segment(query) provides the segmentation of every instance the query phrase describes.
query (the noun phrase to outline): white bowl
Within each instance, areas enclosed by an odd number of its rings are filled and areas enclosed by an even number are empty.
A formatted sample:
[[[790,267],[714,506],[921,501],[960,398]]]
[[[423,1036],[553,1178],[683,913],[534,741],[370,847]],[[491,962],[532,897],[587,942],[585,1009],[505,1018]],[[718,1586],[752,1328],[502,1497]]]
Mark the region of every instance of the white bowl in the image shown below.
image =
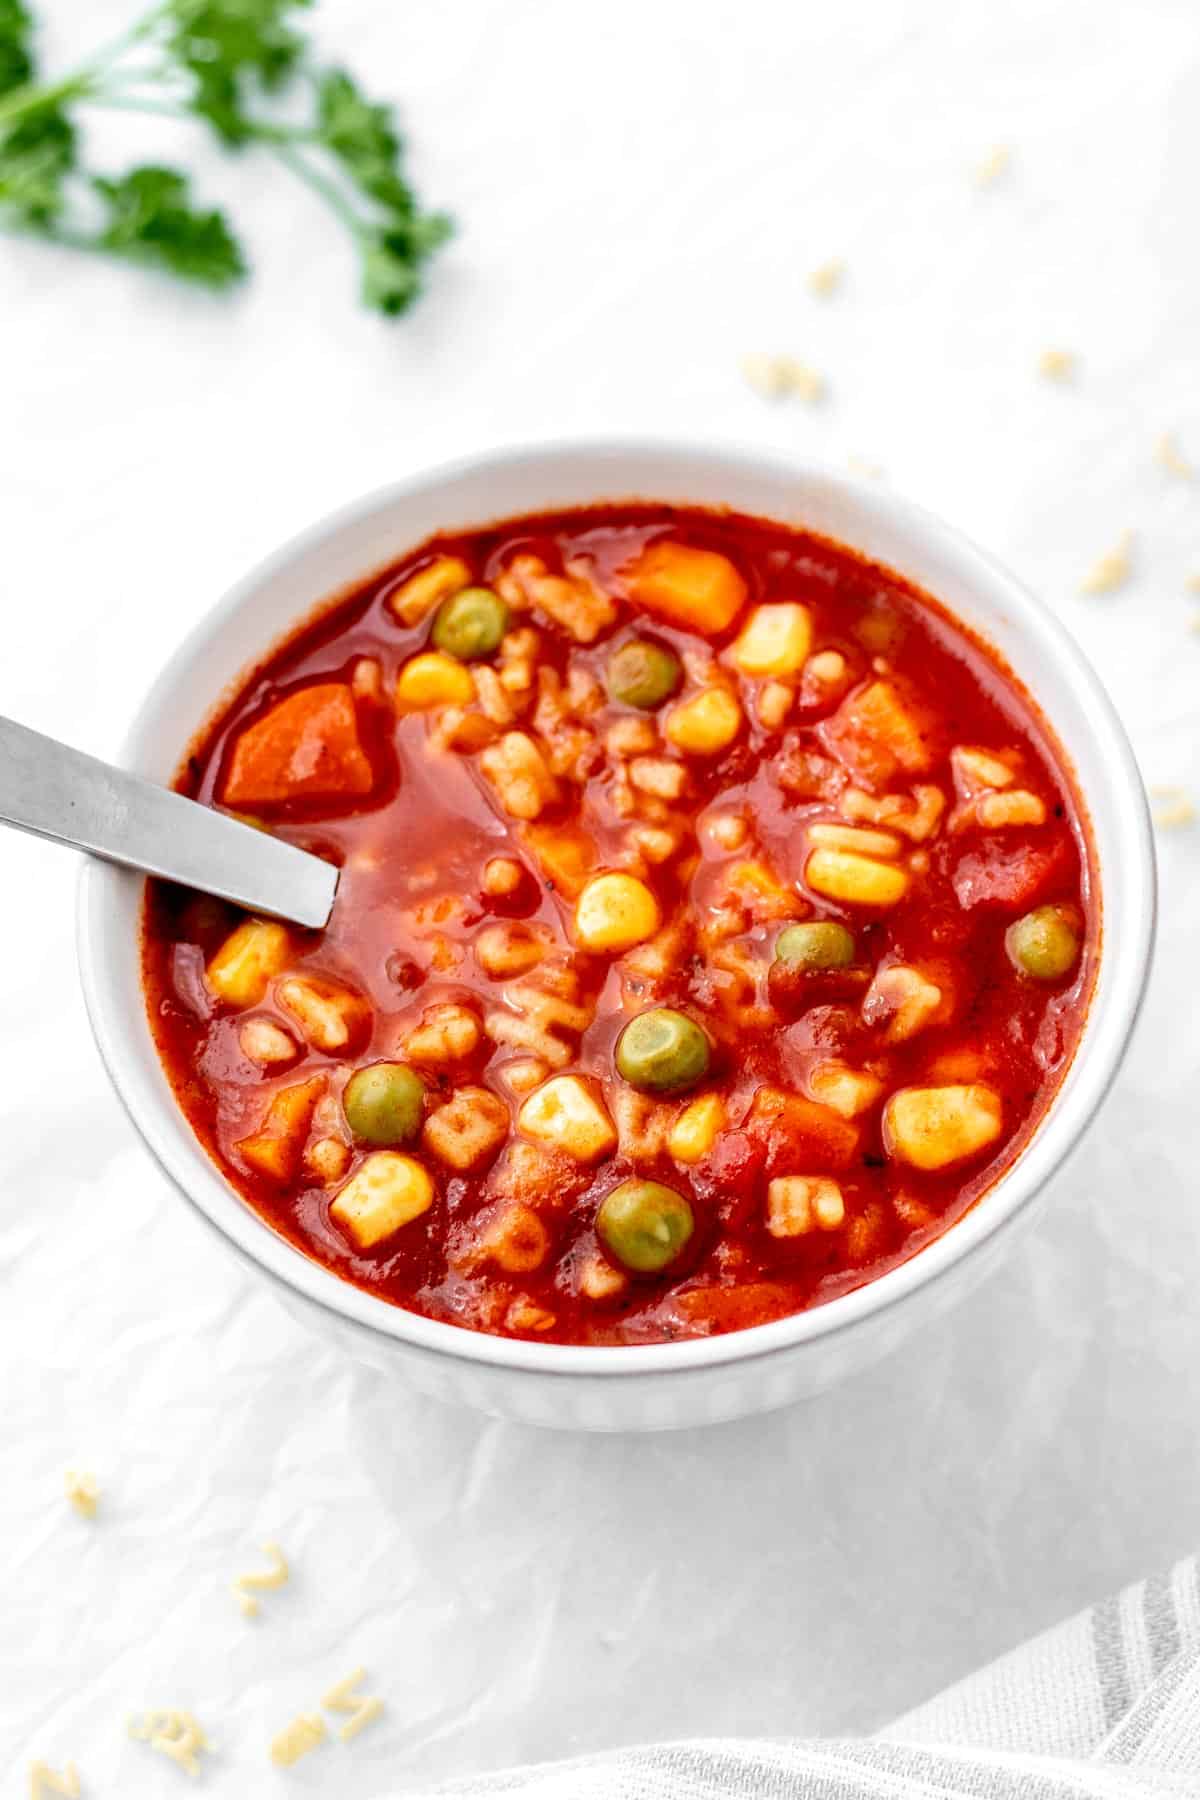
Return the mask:
[[[1070,758],[1090,814],[1103,909],[1103,938],[1121,953],[1101,956],[1097,984],[1077,1055],[1037,1134],[1015,1164],[956,1225],[911,1260],[856,1291],[805,1313],[715,1338],[633,1347],[587,1347],[514,1341],[469,1331],[404,1311],[343,1281],[277,1236],[242,1200],[202,1149],[173,1098],[150,1035],[139,979],[140,878],[96,862],[86,866],[80,894],[79,943],[85,998],[98,1045],[116,1088],[151,1151],[198,1213],[321,1332],[422,1390],[530,1423],[601,1430],[670,1428],[722,1420],[774,1407],[823,1388],[881,1355],[979,1280],[1087,1126],[1116,1073],[1144,992],[1154,933],[1155,879],[1152,834],[1142,785],[1127,738],[1108,698],[1071,639],[1042,604],[980,550],[927,513],[879,488],[776,454],[638,441],[570,444],[490,453],[412,479],[355,503],[297,538],[246,577],[194,630],[167,664],[138,712],[123,748],[126,765],[161,782],[170,780],[191,738],[231,683],[321,600],[384,566],[435,531],[584,503],[641,499],[725,506],[816,530],[892,567],[935,596],[998,650],[1038,699]]]

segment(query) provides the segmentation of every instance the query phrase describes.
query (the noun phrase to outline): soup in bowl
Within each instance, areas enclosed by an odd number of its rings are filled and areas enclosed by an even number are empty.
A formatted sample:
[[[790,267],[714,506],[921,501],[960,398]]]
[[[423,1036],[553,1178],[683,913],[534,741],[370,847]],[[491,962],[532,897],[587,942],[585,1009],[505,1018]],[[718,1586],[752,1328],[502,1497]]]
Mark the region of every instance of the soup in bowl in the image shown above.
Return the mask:
[[[916,511],[846,482],[739,457],[635,450],[548,452],[447,475],[362,508],[267,570],[232,605],[239,630],[200,637],[225,657],[193,735],[149,771],[338,864],[339,892],[327,930],[307,933],[151,882],[138,920],[115,871],[89,872],[102,910],[122,888],[141,989],[140,1076],[172,1113],[169,1167],[189,1136],[187,1189],[200,1160],[244,1219],[238,1239],[294,1286],[437,1369],[498,1374],[482,1401],[509,1410],[518,1386],[538,1417],[552,1371],[582,1378],[564,1423],[679,1423],[769,1404],[828,1378],[814,1347],[961,1264],[1043,1181],[1110,1078],[1141,992],[1153,913],[1146,814],[1124,739],[1076,653],[1012,582]],[[766,1354],[779,1364],[763,1382],[694,1379]],[[1113,909],[1124,915],[1122,980],[1106,980]],[[245,649],[256,597],[267,592],[258,642]]]

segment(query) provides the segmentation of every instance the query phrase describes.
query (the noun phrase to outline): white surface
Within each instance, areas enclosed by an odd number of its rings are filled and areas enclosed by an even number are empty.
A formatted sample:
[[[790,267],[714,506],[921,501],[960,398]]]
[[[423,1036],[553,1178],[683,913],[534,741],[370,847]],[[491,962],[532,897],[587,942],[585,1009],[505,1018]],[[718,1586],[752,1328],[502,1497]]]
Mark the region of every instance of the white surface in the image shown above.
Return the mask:
[[[321,16],[338,50],[403,98],[423,190],[457,211],[463,230],[414,318],[393,328],[352,310],[342,240],[271,170],[211,163],[209,186],[234,201],[258,255],[256,284],[229,306],[33,248],[0,247],[4,628],[0,710],[104,754],[174,638],[249,560],[335,501],[433,458],[512,436],[622,428],[739,435],[841,460],[855,452],[998,552],[1056,604],[1109,681],[1152,780],[1199,784],[1200,638],[1189,635],[1185,575],[1200,560],[1200,491],[1155,466],[1152,445],[1170,427],[1199,464],[1196,23],[1187,0],[890,6],[648,5],[387,7],[346,0]],[[1120,1086],[1033,1235],[971,1306],[856,1383],[793,1412],[687,1437],[578,1441],[494,1424],[421,1401],[323,1353],[189,1221],[132,1139],[90,1048],[74,980],[70,859],[24,840],[3,844],[4,1334],[0,1767],[35,1754],[78,1761],[89,1794],[164,1795],[182,1777],[121,1733],[126,1713],[157,1703],[192,1707],[219,1746],[204,1791],[387,1795],[419,1777],[661,1734],[868,1728],[1089,1597],[1191,1546],[1200,1412],[1200,1234],[1195,1197],[1200,835],[1163,838],[1164,923],[1149,1012]],[[264,1763],[271,1733],[360,1661],[388,1705],[387,1721],[277,1777]],[[830,375],[826,408],[767,407],[739,383],[735,359],[753,348],[794,350]],[[226,1587],[273,1535],[292,1557],[296,1579],[244,1625]],[[1112,598],[1078,599],[1078,579],[1125,525],[1139,531],[1136,582]],[[62,1469],[94,1467],[106,1493],[94,1526],[64,1508]],[[97,1],[58,33],[64,56],[124,16],[124,0]],[[835,252],[850,264],[844,295],[825,304],[807,295],[803,273]],[[1039,383],[1032,363],[1050,343],[1082,353],[1075,389]],[[997,140],[1014,145],[1011,176],[979,194],[970,170]]]
[[[385,1304],[295,1253],[243,1204],[199,1144],[170,1091],[145,1015],[139,940],[143,883],[129,872],[97,863],[87,867],[80,891],[79,973],[97,1044],[125,1105],[160,1164],[227,1240],[291,1290],[326,1309],[319,1325],[391,1377],[433,1396],[526,1424],[607,1430],[700,1426],[746,1417],[821,1391],[874,1362],[981,1280],[1007,1250],[1010,1223],[1025,1222],[1109,1093],[1145,991],[1154,940],[1154,835],[1142,780],[1115,711],[1066,631],[1023,586],[950,527],[884,486],[806,464],[801,457],[606,438],[598,446],[486,452],[375,492],[293,538],[236,585],[179,644],[136,711],[120,752],[130,768],[151,779],[170,780],[185,742],[205,723],[206,697],[224,691],[311,607],[314,594],[338,593],[409,545],[490,517],[509,517],[640,494],[666,501],[729,506],[841,538],[940,598],[1007,658],[1016,675],[1039,695],[1089,800],[1105,933],[1123,946],[1122,958],[1103,957],[1078,1053],[1033,1143],[967,1218],[908,1263],[827,1305],[747,1331],[682,1343],[608,1349],[517,1342],[453,1328]]]

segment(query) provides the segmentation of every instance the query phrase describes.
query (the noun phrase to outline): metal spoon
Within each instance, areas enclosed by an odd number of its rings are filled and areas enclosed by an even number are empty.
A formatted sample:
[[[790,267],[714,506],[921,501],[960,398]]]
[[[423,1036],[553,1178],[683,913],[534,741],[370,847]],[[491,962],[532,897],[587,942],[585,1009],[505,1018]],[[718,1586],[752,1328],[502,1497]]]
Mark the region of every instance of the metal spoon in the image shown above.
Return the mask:
[[[109,765],[0,716],[0,822],[60,842],[119,865],[134,868],[231,901],[251,911],[271,915],[306,927],[323,927],[330,917],[339,871],[324,860],[174,792]]]

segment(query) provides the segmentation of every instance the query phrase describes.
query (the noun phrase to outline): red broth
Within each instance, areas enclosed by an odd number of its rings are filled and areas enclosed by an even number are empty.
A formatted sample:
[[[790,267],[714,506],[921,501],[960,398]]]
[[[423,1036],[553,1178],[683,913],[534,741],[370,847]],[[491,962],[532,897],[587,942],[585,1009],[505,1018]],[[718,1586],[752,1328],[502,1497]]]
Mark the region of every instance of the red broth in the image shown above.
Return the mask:
[[[753,1325],[829,1301],[907,1260],[959,1220],[1029,1142],[1076,1050],[1094,977],[1100,928],[1083,809],[1052,731],[1013,674],[935,601],[842,545],[730,513],[633,504],[520,519],[429,542],[320,613],[257,667],[193,748],[176,785],[337,862],[342,872],[336,910],[324,933],[287,932],[160,883],[148,884],[144,945],[146,1001],[165,1069],[199,1139],[250,1206],[305,1255],[391,1303],[467,1328],[546,1341],[616,1345],[694,1337]]]

